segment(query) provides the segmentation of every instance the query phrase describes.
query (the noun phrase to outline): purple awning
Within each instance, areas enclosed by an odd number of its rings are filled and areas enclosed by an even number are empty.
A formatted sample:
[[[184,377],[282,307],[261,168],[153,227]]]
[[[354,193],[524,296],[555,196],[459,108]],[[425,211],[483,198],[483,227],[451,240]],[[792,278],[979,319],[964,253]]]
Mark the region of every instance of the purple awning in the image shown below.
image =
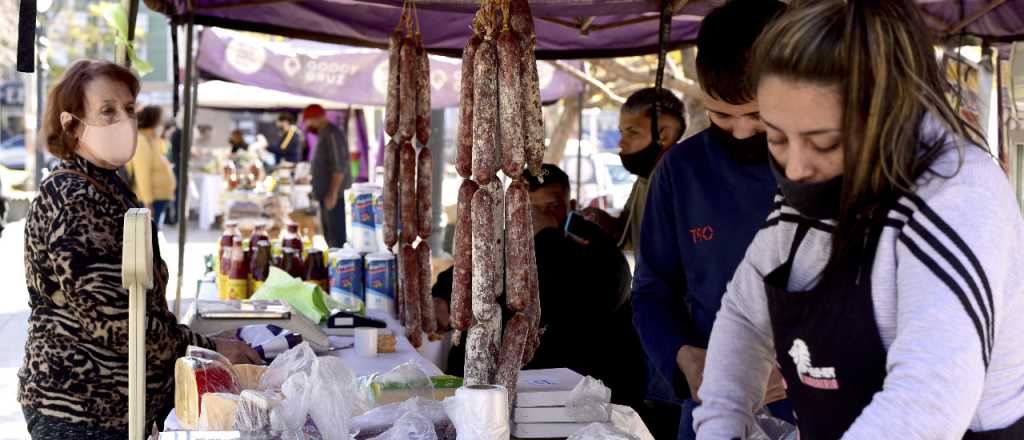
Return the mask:
[[[280,35],[298,38],[366,47],[384,48],[389,33],[395,28],[401,13],[402,0],[308,0],[304,1],[186,0],[145,0],[150,7],[176,17],[186,12],[186,5],[191,3],[197,24]],[[537,55],[543,59],[559,59],[618,56],[654,52],[657,46],[657,0],[531,0],[538,40]],[[929,24],[938,34],[948,33],[965,17],[985,12],[982,16],[965,27],[964,32],[993,41],[1006,41],[1024,38],[1024,1],[1010,0],[986,12],[992,0],[918,0],[927,16]],[[459,54],[469,35],[471,19],[479,4],[479,0],[423,0],[417,2],[425,44],[432,52],[449,55]],[[722,0],[693,0],[685,4],[674,16],[670,44],[675,46],[695,40],[702,17]]]
[[[388,54],[384,50],[350,47],[300,40],[285,40],[214,28],[205,30],[201,35],[198,66],[203,75],[242,84],[276,90],[293,94],[358,105],[383,106],[385,102],[388,65]],[[430,56],[432,105],[436,108],[455,106],[459,103],[461,75],[461,60],[446,57]],[[538,63],[542,99],[547,102],[580,93],[581,83],[567,74],[556,70],[549,63]]]

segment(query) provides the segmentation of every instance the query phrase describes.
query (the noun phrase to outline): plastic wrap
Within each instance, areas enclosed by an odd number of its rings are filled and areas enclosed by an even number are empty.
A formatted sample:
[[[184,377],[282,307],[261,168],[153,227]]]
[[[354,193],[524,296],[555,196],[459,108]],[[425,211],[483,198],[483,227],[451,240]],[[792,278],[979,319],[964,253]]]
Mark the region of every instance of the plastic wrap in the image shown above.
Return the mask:
[[[750,438],[752,440],[794,440],[798,439],[797,430],[795,426],[771,415],[767,408],[763,407],[755,412],[754,416],[757,428]]]
[[[375,399],[385,392],[400,392],[405,399],[412,398],[434,399],[434,386],[430,376],[412,361],[401,364],[385,374],[373,374],[369,380]]]
[[[239,378],[232,368],[232,363],[225,357],[214,351],[198,347],[189,346],[186,351],[186,356],[178,359],[175,364],[174,378],[175,382],[175,394],[174,399],[177,417],[182,426],[188,429],[194,429],[198,424],[202,412],[203,396],[208,393],[223,393],[238,394],[241,390]]]
[[[611,416],[611,425],[621,431],[626,432],[640,440],[655,440],[642,419],[636,411],[630,407],[621,405],[612,405]]]
[[[416,413],[429,420],[439,439],[454,438],[454,428],[444,410],[442,403],[437,401],[415,397],[402,402],[386,405],[375,408],[353,419],[351,428],[358,431],[360,439],[368,439],[380,435],[398,422],[401,417],[410,413]]]
[[[238,407],[235,413],[235,429],[242,432],[269,432],[271,429],[270,412],[281,403],[283,397],[280,393],[272,391],[264,391],[246,390],[241,393]]]
[[[566,440],[640,440],[640,438],[629,434],[606,423],[593,423],[578,431]]]
[[[434,428],[434,424],[425,416],[417,412],[407,412],[396,421],[392,427],[380,435],[372,438],[372,440],[437,440],[438,438]]]
[[[509,412],[507,390],[499,385],[469,385],[458,389],[454,397],[446,398],[443,403],[446,412],[458,432],[457,440],[506,440],[510,437]]]
[[[226,431],[235,430],[235,421],[236,413],[240,400],[239,395],[228,393],[207,393],[203,397],[200,415],[196,429],[200,431]]]
[[[606,422],[610,420],[611,414],[611,390],[604,385],[602,381],[586,375],[570,393],[566,406],[567,413],[574,421],[583,422]]]

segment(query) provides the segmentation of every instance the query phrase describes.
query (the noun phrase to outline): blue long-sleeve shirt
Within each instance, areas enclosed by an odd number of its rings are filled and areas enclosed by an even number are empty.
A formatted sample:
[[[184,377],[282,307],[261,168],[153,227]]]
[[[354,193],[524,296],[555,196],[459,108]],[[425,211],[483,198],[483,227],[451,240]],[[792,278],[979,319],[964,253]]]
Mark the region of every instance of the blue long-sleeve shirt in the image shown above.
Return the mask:
[[[714,320],[729,281],[747,249],[772,207],[776,185],[767,162],[754,164],[737,162],[730,158],[723,146],[714,142],[706,130],[673,147],[663,157],[653,177],[641,226],[641,243],[634,280],[632,298],[635,324],[645,350],[664,378],[669,379],[676,390],[686,390],[676,363],[676,354],[684,344],[706,349]]]

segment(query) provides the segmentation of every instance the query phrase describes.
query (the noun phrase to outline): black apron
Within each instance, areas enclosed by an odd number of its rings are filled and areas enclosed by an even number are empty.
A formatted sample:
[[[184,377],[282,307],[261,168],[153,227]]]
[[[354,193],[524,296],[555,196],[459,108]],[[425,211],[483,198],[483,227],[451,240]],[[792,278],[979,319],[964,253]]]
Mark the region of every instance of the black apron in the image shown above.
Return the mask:
[[[801,223],[797,229],[787,261],[766,276],[764,280],[776,351],[776,357],[787,386],[787,396],[793,405],[801,440],[839,440],[882,387],[886,374],[886,350],[881,340],[874,314],[871,284],[871,273],[878,241],[882,227],[874,227],[861,249],[851,254],[844,264],[827,267],[817,285],[810,290],[793,292],[787,291],[794,257],[810,226]],[[966,433],[964,440],[997,440],[1024,439],[1024,417],[1009,427],[999,430]]]

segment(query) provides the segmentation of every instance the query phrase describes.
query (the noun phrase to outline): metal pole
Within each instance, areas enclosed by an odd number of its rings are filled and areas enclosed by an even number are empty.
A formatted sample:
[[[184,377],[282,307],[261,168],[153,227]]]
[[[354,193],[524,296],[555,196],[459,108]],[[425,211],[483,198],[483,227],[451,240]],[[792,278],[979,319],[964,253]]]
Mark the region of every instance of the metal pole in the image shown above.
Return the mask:
[[[582,203],[581,194],[581,172],[582,152],[583,114],[586,85],[584,84],[581,89],[578,99],[579,104],[578,115],[578,138],[576,164],[576,196],[575,198],[577,205]],[[581,209],[579,205],[576,209]],[[584,65],[584,69],[586,69],[586,65]]]
[[[996,83],[997,105],[997,135],[998,149],[997,156],[1005,172],[1009,175],[1009,153],[1004,135],[1004,106],[1002,90],[1003,84],[1002,63],[998,49],[993,49],[995,56]]]
[[[447,161],[444,142],[445,134],[445,114],[443,110],[431,110],[431,137],[427,145],[430,149],[432,154],[432,178],[433,182],[431,195],[432,213],[431,225],[433,233],[430,240],[430,245],[436,255],[443,249],[445,236],[444,231],[439,228],[440,220],[443,207],[442,202],[442,196],[444,173]]]
[[[187,202],[188,194],[187,190],[188,182],[188,164],[193,140],[194,104],[192,83],[194,79],[194,58],[192,53],[194,34],[194,18],[190,13],[186,26],[186,60],[184,90],[184,103],[185,109],[181,140],[182,144],[179,151],[178,188],[187,188],[180,192],[178,199],[179,222],[178,251],[178,269],[174,308],[175,316],[180,318],[180,312],[181,292],[184,279],[185,248],[188,220]]]
[[[134,41],[138,9],[139,9],[138,0],[122,0],[121,5],[124,9],[127,15],[128,23],[127,35],[126,36],[128,46],[118,45],[115,57],[115,62],[127,68],[131,68],[131,60],[128,53]]]
[[[42,179],[42,171],[44,164],[44,158],[43,151],[46,146],[45,137],[41,135],[43,124],[43,116],[45,105],[45,84],[48,68],[46,58],[46,41],[47,26],[37,26],[37,54],[36,59],[37,63],[36,74],[36,128],[33,175],[34,188],[38,189]]]

